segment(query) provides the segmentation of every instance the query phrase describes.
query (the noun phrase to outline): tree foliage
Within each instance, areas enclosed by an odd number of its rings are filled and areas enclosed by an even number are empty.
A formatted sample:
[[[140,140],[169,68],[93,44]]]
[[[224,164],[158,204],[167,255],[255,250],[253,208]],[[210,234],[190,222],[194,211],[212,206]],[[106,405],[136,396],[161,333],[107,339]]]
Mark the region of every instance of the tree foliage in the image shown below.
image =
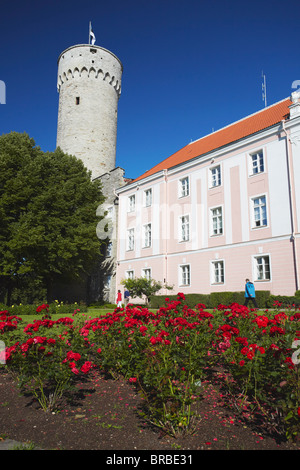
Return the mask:
[[[13,132],[0,136],[0,280],[7,288],[11,288],[22,276],[33,276],[41,278],[49,290],[52,283],[60,277],[78,277],[84,272],[88,272],[100,250],[100,242],[96,235],[96,226],[99,219],[96,215],[96,209],[104,200],[99,181],[92,182],[90,173],[76,157],[64,154],[59,148],[53,152],[43,152],[28,135]]]
[[[169,286],[153,279],[148,279],[145,277],[138,278],[133,278],[123,279],[120,283],[127,288],[130,293],[130,296],[134,298],[137,297],[141,298],[146,297],[146,301],[148,304],[150,296],[155,294],[163,288],[171,290],[173,289],[173,286]]]

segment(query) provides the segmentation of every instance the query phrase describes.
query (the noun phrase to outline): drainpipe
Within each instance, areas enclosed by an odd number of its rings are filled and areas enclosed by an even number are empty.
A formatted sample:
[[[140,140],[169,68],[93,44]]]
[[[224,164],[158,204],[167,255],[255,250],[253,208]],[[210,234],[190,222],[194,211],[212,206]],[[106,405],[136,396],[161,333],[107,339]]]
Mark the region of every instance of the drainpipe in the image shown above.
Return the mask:
[[[289,147],[290,140],[289,136],[285,127],[285,122],[286,121],[282,120],[282,129],[284,132],[286,137],[285,142],[286,140],[286,156],[287,164],[288,184],[290,207],[291,228],[292,230],[291,237],[290,239],[293,245],[294,268],[295,274],[295,285],[297,291],[299,289],[298,276],[298,267],[297,252],[295,232],[295,211],[294,206],[293,195],[291,175],[291,164],[290,145]]]
[[[163,170],[164,176],[164,190],[165,210],[165,214],[163,214],[165,221],[165,225],[164,229],[165,233],[164,254],[164,284],[168,283],[168,237],[167,239],[168,231],[168,191],[167,187],[168,179],[168,171],[169,170],[165,169]],[[167,292],[165,288],[165,290],[165,295]]]

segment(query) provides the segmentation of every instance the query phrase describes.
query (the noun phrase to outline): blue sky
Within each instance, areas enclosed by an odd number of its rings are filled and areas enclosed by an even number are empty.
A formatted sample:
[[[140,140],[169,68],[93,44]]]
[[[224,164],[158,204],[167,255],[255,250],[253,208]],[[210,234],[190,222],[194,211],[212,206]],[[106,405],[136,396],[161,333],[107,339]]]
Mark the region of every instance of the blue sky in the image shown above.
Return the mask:
[[[83,2],[79,0],[16,0],[2,2],[0,9],[0,37],[1,45],[0,78],[6,85],[6,105],[0,105],[0,134],[12,131],[27,132],[44,151],[55,150],[58,103],[58,94],[56,89],[57,59],[61,52],[72,45],[88,43],[89,20],[96,35],[96,44],[110,50],[119,57],[124,67],[121,97],[119,103],[117,148],[117,164],[126,170],[126,176],[135,178],[188,143],[257,111],[264,107],[261,91],[263,69],[267,80],[267,100],[270,105],[291,95],[293,82],[300,79],[299,52],[299,1],[255,0],[247,2],[238,1],[202,0],[117,0],[110,2],[100,0]]]

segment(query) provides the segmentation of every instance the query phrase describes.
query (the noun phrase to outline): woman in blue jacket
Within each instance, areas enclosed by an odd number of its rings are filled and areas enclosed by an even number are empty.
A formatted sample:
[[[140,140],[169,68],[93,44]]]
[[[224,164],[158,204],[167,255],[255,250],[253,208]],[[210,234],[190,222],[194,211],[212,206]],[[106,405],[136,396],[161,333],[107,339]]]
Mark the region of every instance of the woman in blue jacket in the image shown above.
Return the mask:
[[[246,307],[251,299],[254,305],[256,309],[257,308],[258,308],[256,300],[255,288],[253,283],[248,279],[246,279],[245,290],[245,298],[244,307],[245,305]]]

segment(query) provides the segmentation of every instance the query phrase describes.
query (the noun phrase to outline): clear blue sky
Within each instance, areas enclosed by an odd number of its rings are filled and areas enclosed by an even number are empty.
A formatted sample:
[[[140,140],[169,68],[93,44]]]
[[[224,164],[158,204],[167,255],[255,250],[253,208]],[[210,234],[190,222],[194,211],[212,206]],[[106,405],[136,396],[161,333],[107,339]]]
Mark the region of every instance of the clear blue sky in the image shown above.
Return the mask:
[[[261,97],[262,69],[266,73],[268,106],[287,97],[292,93],[292,83],[300,78],[299,51],[299,28],[300,6],[299,0],[283,1],[273,0],[231,1],[209,0],[126,0],[84,2],[77,0],[15,0],[2,2],[0,9],[0,36],[1,46],[0,79],[6,82],[7,105],[0,105],[0,134],[12,131],[27,132],[45,152],[55,150],[58,103],[58,94],[56,90],[57,60],[61,52],[72,45],[88,43],[88,27],[91,20],[96,37],[96,44],[110,50],[119,57],[124,67],[121,97],[119,103],[117,148],[117,165],[125,169],[127,177],[136,177],[188,143],[265,107]]]

